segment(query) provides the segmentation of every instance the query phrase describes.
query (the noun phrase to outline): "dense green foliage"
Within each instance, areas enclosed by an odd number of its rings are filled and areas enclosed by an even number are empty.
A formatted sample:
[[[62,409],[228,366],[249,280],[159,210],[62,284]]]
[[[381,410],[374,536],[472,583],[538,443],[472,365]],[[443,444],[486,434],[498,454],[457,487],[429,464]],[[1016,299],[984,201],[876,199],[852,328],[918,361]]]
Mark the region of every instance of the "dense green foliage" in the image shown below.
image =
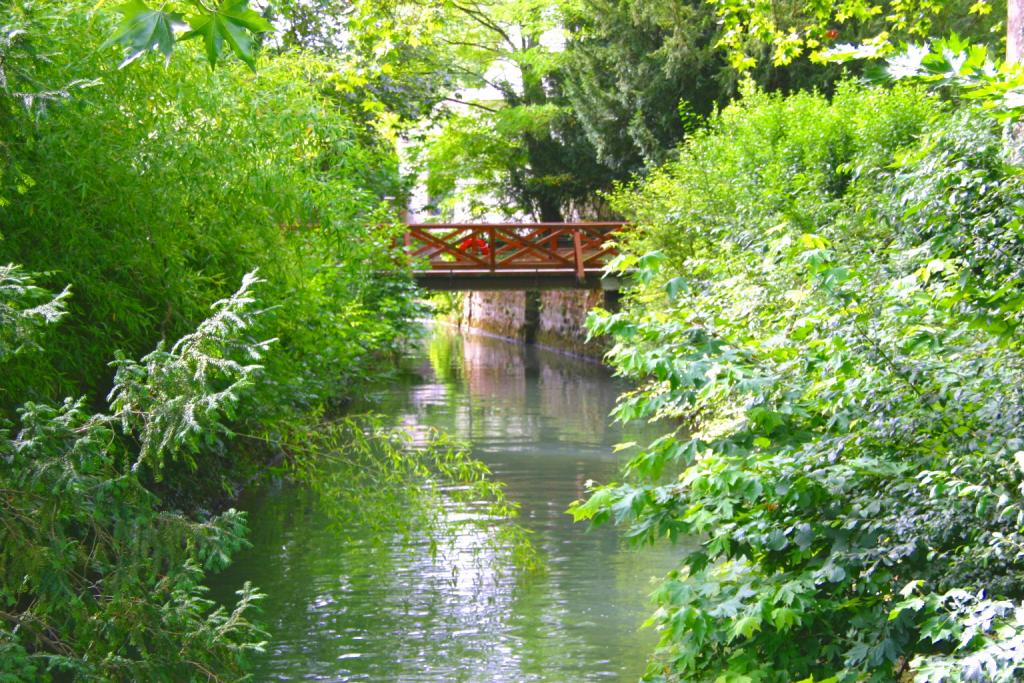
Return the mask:
[[[712,8],[705,2],[683,3],[667,0],[636,2],[589,0],[565,8],[565,20],[571,29],[565,57],[564,78],[568,102],[594,148],[599,161],[610,169],[609,176],[623,180],[648,164],[664,161],[678,142],[706,116],[732,94],[731,79],[724,58],[714,47],[718,33]]]
[[[24,403],[16,429],[0,429],[0,544],[0,669],[5,680],[48,680],[56,674],[81,680],[199,680],[210,676],[239,675],[247,653],[262,649],[262,633],[248,621],[250,607],[260,596],[246,584],[236,607],[228,612],[203,597],[203,571],[223,568],[244,540],[244,515],[233,510],[199,520],[162,508],[159,499],[143,484],[140,471],[159,469],[166,458],[192,457],[204,439],[223,429],[244,388],[253,381],[265,344],[245,340],[254,319],[249,277],[237,294],[217,304],[214,314],[169,350],[160,348],[139,362],[121,359],[109,412],[91,414],[84,400],[67,400],[60,406]],[[64,315],[62,296],[48,301],[22,269],[0,269],[4,332],[23,341],[18,347],[6,346],[0,364],[29,342],[40,321],[56,322]]]
[[[831,103],[811,94],[782,98],[750,93],[681,149],[679,159],[616,196],[616,204],[641,226],[620,266],[639,267],[643,283],[624,313],[596,315],[591,329],[618,339],[609,357],[620,372],[642,383],[616,408],[619,419],[662,419],[679,426],[641,451],[628,464],[625,483],[602,488],[575,509],[576,516],[625,524],[636,541],[696,535],[704,541],[655,592],[661,644],[649,671],[650,680],[725,681],[862,680],[1013,680],[1021,670],[1024,501],[1022,497],[1020,290],[1024,249],[1020,231],[1020,175],[1007,165],[1000,128],[973,108],[956,109],[911,90],[844,90]]]
[[[447,86],[428,123],[439,128],[428,136],[422,158],[431,194],[449,204],[463,202],[482,213],[497,208],[506,213],[526,212],[539,220],[557,221],[574,216],[593,216],[608,212],[597,193],[662,159],[716,107],[735,95],[737,77],[715,46],[722,37],[711,6],[703,2],[608,0],[486,0],[472,3],[396,3],[400,7],[415,7],[412,17],[396,22],[395,34],[428,42],[436,70],[449,74],[442,86]],[[756,73],[757,82],[773,90],[830,85],[836,79],[837,69],[807,69],[807,64],[779,69],[769,64]],[[424,23],[437,29],[424,39],[418,29]]]
[[[598,162],[593,147],[572,112],[566,96],[564,60],[557,47],[562,31],[558,3],[541,3],[519,0],[479,0],[469,3],[428,2],[425,11],[436,30],[430,39],[436,67],[449,76],[446,97],[435,110],[431,125],[443,120],[443,126],[428,135],[423,156],[429,192],[440,199],[480,201],[480,211],[496,208],[507,213],[526,212],[543,221],[561,221],[594,199],[595,191],[608,184],[608,169]]]
[[[739,71],[754,70],[765,60],[780,66],[805,58],[820,64],[837,46],[862,43],[890,53],[904,42],[957,33],[970,36],[978,41],[995,46],[1004,44],[1008,3],[1004,0],[826,0],[811,3],[793,2],[771,4],[748,0],[710,0],[723,27],[721,46],[728,51],[731,65]]]
[[[24,353],[7,363],[0,392],[0,406],[9,417],[24,400],[53,402],[83,393],[97,407],[110,388],[113,370],[107,365],[117,352],[139,357],[159,341],[184,336],[204,317],[209,303],[225,296],[248,270],[258,267],[266,283],[262,298],[274,304],[259,320],[254,336],[279,339],[262,381],[249,396],[237,431],[265,435],[277,419],[290,419],[296,406],[307,409],[345,398],[374,376],[378,361],[392,353],[414,314],[409,281],[382,273],[400,270],[387,248],[395,235],[384,197],[400,191],[395,151],[362,116],[360,109],[332,90],[333,64],[303,55],[279,55],[254,75],[238,64],[209,71],[198,52],[180,51],[168,66],[148,60],[119,71],[107,50],[95,51],[104,32],[103,15],[91,15],[80,2],[67,6],[24,3],[4,15],[10,31],[21,31],[5,64],[10,75],[4,103],[11,115],[3,119],[7,174],[0,195],[12,200],[3,210],[0,263],[13,262],[43,276],[52,290],[69,285],[75,303],[57,333],[45,340],[46,353]],[[244,477],[250,463],[219,442],[204,452],[205,466],[173,465],[181,471],[163,479],[164,494],[175,500],[222,496]],[[42,109],[14,94],[86,75],[101,78]],[[44,61],[37,57],[44,44],[56,52]]]
[[[264,318],[286,352],[272,363],[301,363],[303,376],[314,377],[327,368],[358,371],[352,360],[387,345],[388,330],[405,315],[399,309],[383,320],[368,307],[389,310],[383,299],[405,299],[400,285],[383,281],[372,273],[395,269],[384,248],[391,240],[380,198],[399,193],[395,152],[342,101],[331,95],[332,65],[299,55],[275,57],[254,76],[237,67],[208,71],[195,53],[183,52],[166,68],[154,61],[118,71],[108,52],[95,50],[104,29],[80,5],[60,11],[26,4],[27,14],[8,13],[8,31],[25,30],[17,39],[23,49],[4,62],[12,75],[7,92],[26,91],[36,84],[62,84],[85,75],[103,80],[42,114],[10,98],[2,125],[9,172],[1,195],[17,199],[3,210],[0,262],[14,261],[33,271],[51,273],[46,282],[57,288],[70,283],[76,303],[60,334],[47,342],[52,353],[27,357],[7,372],[0,399],[6,407],[27,398],[53,398],[83,390],[99,398],[110,384],[106,364],[117,348],[138,355],[161,339],[182,336],[203,317],[206,307],[256,266],[268,281],[266,298],[281,305]],[[45,46],[56,53],[45,62],[34,56]],[[341,375],[331,379],[339,385],[357,378]],[[363,327],[357,335],[344,335],[356,323]]]
[[[254,47],[260,35],[272,31],[273,27],[267,19],[249,7],[249,0],[191,1],[169,0],[150,6],[143,0],[130,0],[116,8],[123,18],[103,46],[118,44],[124,49],[124,66],[140,58],[150,51],[159,51],[169,61],[177,42],[195,39],[201,42],[208,63],[213,67],[228,49],[255,71]]]
[[[346,12],[360,19],[346,23],[360,38],[354,51],[387,60],[388,79],[430,114],[414,124],[423,135],[419,160],[432,198],[441,209],[460,208],[475,213],[526,213],[539,220],[612,217],[598,193],[668,158],[677,144],[703,124],[704,117],[736,97],[741,74],[771,93],[817,89],[830,94],[843,73],[857,73],[858,66],[814,63],[813,55],[865,40],[895,41],[927,32],[956,30],[982,45],[999,45],[1002,8],[985,3],[950,2],[870,3],[859,0],[819,4],[682,1],[678,0],[428,0],[393,0],[384,3],[350,2],[336,6],[335,19]],[[411,74],[433,94],[416,96]],[[300,22],[304,30],[313,30],[317,22]]]
[[[881,61],[871,61],[865,72],[873,82],[911,82],[928,85],[932,89],[959,98],[972,100],[984,114],[1006,123],[1015,123],[1024,115],[1024,66],[1000,61],[986,45],[974,43],[954,33],[947,38],[926,43],[905,46],[904,50]],[[865,57],[874,60],[885,52],[871,45],[850,46],[833,54],[834,61],[852,60]]]
[[[437,435],[424,446],[373,418],[337,418],[336,409],[379,376],[418,312],[400,257],[388,248],[397,234],[387,198],[405,196],[392,135],[419,126],[419,151],[432,193],[548,220],[610,211],[594,192],[643,169],[650,173],[613,193],[611,209],[636,221],[618,266],[638,272],[639,284],[622,313],[594,315],[590,328],[617,341],[608,359],[639,388],[622,398],[618,418],[664,420],[674,431],[635,454],[620,483],[601,488],[573,509],[577,517],[624,524],[637,542],[689,536],[701,543],[655,591],[660,644],[647,676],[653,681],[1012,680],[1024,673],[1024,418],[1022,181],[996,120],[1019,117],[1021,71],[992,67],[985,51],[954,40],[890,59],[886,75],[930,81],[981,99],[975,107],[908,89],[833,88],[839,67],[817,70],[807,55],[890,55],[896,40],[954,28],[992,46],[1004,9],[988,2],[794,3],[573,0],[452,0],[325,3],[288,0],[266,13],[285,28],[278,37],[245,0],[130,2],[115,11],[81,0],[18,0],[0,5],[0,671],[5,679],[197,680],[239,676],[265,636],[248,619],[259,594],[247,585],[231,610],[203,598],[205,572],[222,568],[245,540],[244,514],[214,511],[253,473],[268,470],[307,484],[340,525],[428,531],[443,496],[486,496],[505,517],[516,511],[465,450]],[[771,95],[749,86],[740,101],[701,121],[734,96],[739,71],[771,92],[822,86],[824,94]]]
[[[258,592],[246,584],[233,608],[218,607],[204,597],[205,573],[223,568],[246,539],[245,517],[224,504],[253,474],[271,472],[308,484],[338,521],[365,517],[390,532],[423,527],[430,534],[446,482],[494,500],[495,515],[515,514],[483,466],[443,438],[415,447],[381,424],[366,420],[319,421],[383,376],[418,311],[402,257],[391,248],[396,231],[387,197],[401,193],[397,158],[373,92],[355,100],[345,65],[294,51],[263,59],[256,75],[230,62],[210,71],[213,56],[185,47],[166,66],[145,58],[119,70],[104,35],[139,28],[129,21],[116,28],[89,3],[20,1],[0,7],[0,265],[0,291],[0,634],[0,677],[4,680],[233,680],[244,676],[247,656],[262,649],[266,635],[249,621]],[[529,546],[521,542],[521,560],[530,563]],[[250,291],[259,282],[260,302]]]
[[[262,651],[266,635],[249,621],[251,608],[261,596],[247,584],[230,611],[203,598],[205,572],[224,568],[245,540],[245,515],[232,509],[218,515],[186,514],[169,509],[146,482],[159,477],[167,464],[181,460],[193,466],[215,438],[229,434],[242,399],[265,372],[260,362],[273,347],[273,341],[253,341],[251,334],[261,313],[250,291],[257,279],[247,275],[239,292],[215,305],[213,315],[168,349],[162,345],[139,361],[118,359],[109,412],[90,414],[84,400],[67,400],[59,408],[30,402],[22,406],[16,431],[0,430],[0,509],[5,523],[0,528],[0,669],[7,680],[46,680],[68,676],[81,680],[203,680],[241,677],[249,653]],[[319,425],[294,421],[275,445],[286,455],[284,471],[311,488],[332,520],[342,528],[357,522],[393,535],[395,531],[426,533],[436,542],[445,540],[437,523],[442,482],[459,482],[454,494],[493,500],[492,513],[511,518],[516,512],[483,466],[440,435],[414,448],[405,433],[363,417]],[[42,323],[57,323],[64,314],[64,295],[48,298],[19,267],[0,270],[5,347],[0,363],[30,342]],[[503,535],[525,567],[534,559],[519,527],[507,526]]]
[[[739,76],[718,46],[725,37],[715,7],[709,2],[679,2],[675,0],[583,0],[562,3],[563,20],[569,29],[563,67],[568,105],[606,169],[604,181],[625,180],[632,174],[666,160],[685,136],[700,126],[716,107],[724,106],[737,95]],[[817,88],[830,93],[841,72],[837,68],[811,64],[806,60],[797,60],[784,66],[763,61],[747,75],[765,90],[785,92]]]

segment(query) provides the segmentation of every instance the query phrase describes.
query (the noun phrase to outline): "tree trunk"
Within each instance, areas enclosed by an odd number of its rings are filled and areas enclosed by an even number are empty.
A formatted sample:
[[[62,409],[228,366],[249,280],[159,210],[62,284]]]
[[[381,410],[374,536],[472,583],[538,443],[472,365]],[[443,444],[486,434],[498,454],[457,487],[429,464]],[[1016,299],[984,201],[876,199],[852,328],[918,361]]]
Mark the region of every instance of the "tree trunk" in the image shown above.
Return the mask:
[[[537,202],[539,210],[539,218],[541,222],[550,222],[559,223],[564,222],[564,215],[562,211],[560,203],[555,198],[549,197],[540,197]]]
[[[1007,43],[1006,60],[1008,64],[1019,63],[1024,57],[1024,0],[1008,0],[1007,31]],[[1018,122],[1010,125],[1007,135],[1008,156],[1013,163],[1024,164],[1024,122]]]
[[[1008,0],[1007,33],[1007,45],[1006,62],[1011,63],[1019,63],[1024,55],[1024,0]]]

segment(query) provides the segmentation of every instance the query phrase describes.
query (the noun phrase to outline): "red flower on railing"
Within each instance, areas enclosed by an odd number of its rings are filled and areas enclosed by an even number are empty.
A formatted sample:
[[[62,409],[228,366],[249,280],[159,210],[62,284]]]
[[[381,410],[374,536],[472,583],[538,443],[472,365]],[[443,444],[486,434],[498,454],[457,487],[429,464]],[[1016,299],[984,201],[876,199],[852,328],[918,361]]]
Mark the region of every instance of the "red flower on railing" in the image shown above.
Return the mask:
[[[474,235],[472,235],[461,241],[458,247],[459,251],[465,254],[486,256],[489,255],[489,248],[487,243],[482,239]]]

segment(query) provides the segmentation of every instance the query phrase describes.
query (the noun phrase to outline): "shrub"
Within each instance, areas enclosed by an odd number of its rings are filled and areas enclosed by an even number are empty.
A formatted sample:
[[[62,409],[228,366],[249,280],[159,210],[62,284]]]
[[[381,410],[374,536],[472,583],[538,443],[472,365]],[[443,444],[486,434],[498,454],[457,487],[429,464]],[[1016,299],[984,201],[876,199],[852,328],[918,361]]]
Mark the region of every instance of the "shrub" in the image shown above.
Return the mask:
[[[264,297],[275,304],[256,320],[253,338],[277,338],[277,351],[268,357],[259,383],[246,392],[233,431],[273,438],[293,416],[342,403],[383,374],[381,368],[409,330],[416,311],[412,283],[390,248],[396,228],[381,197],[400,194],[396,154],[360,109],[331,86],[338,77],[336,64],[304,53],[287,53],[264,58],[256,75],[235,61],[210,70],[199,47],[182,46],[168,66],[148,59],[119,71],[115,48],[97,50],[113,18],[78,0],[56,3],[22,0],[0,10],[4,36],[0,131],[0,263],[21,263],[51,288],[69,283],[74,302],[59,332],[40,342],[46,352],[23,353],[8,361],[0,388],[0,414],[10,418],[24,401],[55,403],[66,395],[85,395],[88,405],[99,410],[114,378],[108,360],[120,352],[137,358],[161,341],[184,337],[202,320],[209,304],[230,294],[230,285],[257,266],[265,280]],[[205,432],[207,442],[194,463],[184,459],[169,462],[159,490],[166,501],[184,507],[216,504],[266,460],[261,440],[252,449],[228,448],[228,440]]]
[[[594,316],[590,330],[618,339],[608,358],[620,372],[642,383],[616,407],[619,419],[666,419],[675,429],[634,456],[625,471],[625,482],[598,489],[574,510],[577,517],[622,523],[636,541],[695,536],[702,542],[655,591],[660,645],[646,676],[650,680],[724,681],[865,680],[1011,680],[1022,671],[1024,443],[1020,440],[1024,377],[1020,343],[1020,176],[1004,162],[999,128],[970,110],[954,111],[912,90],[863,90],[847,87],[831,103],[810,94],[781,98],[753,94],[727,111],[652,179],[619,192],[617,201],[642,227],[620,265],[638,267],[642,284],[626,311]]]
[[[0,652],[4,680],[47,680],[65,677],[88,680],[203,680],[241,674],[246,655],[262,649],[262,633],[248,621],[252,606],[261,596],[246,584],[234,609],[224,610],[203,597],[205,571],[225,568],[232,553],[244,543],[245,515],[234,510],[199,520],[168,510],[144,484],[139,471],[159,467],[164,459],[188,453],[204,436],[219,429],[242,388],[260,367],[238,362],[241,357],[259,356],[264,345],[245,341],[245,332],[253,322],[249,279],[235,295],[217,305],[215,314],[169,351],[159,349],[141,362],[121,360],[110,412],[91,414],[84,399],[68,400],[57,406],[27,402],[20,410],[18,424],[0,423]],[[41,292],[23,269],[10,267],[0,272],[0,310],[4,310],[3,331],[25,337],[28,324],[42,316],[52,321],[64,315],[62,296],[38,303]],[[0,354],[0,365],[11,357],[11,352]]]
[[[335,64],[306,54],[288,53],[264,59],[255,75],[235,60],[210,70],[199,48],[184,46],[168,65],[147,59],[119,71],[116,48],[98,50],[114,17],[78,0],[56,3],[24,0],[0,10],[0,24],[20,48],[3,51],[7,85],[0,90],[5,116],[0,126],[1,197],[7,197],[0,224],[0,262],[20,263],[52,287],[70,283],[76,303],[47,354],[26,355],[9,365],[0,392],[0,407],[9,413],[23,400],[55,400],[68,393],[85,393],[98,404],[113,380],[107,362],[118,349],[139,356],[162,339],[175,339],[189,332],[202,319],[210,302],[225,297],[246,272],[258,267],[266,280],[265,295],[281,307],[261,318],[267,337],[279,337],[281,349],[267,370],[266,390],[277,389],[263,404],[325,401],[367,370],[367,344],[387,345],[407,328],[400,322],[411,288],[382,272],[398,270],[387,252],[394,232],[383,196],[400,194],[396,153],[353,105],[334,93]],[[373,330],[363,345],[345,331],[366,323]],[[338,378],[294,387],[291,376]],[[72,83],[91,86],[69,89],[69,97],[43,97]]]

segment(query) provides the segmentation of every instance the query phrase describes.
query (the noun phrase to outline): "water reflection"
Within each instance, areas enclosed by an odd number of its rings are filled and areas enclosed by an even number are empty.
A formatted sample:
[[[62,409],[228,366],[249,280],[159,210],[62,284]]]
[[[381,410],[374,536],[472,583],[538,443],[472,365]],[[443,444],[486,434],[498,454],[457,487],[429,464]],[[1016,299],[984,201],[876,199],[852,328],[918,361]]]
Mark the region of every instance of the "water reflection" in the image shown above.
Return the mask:
[[[258,662],[257,680],[390,681],[626,681],[638,678],[654,634],[637,631],[647,612],[644,600],[650,578],[666,571],[674,554],[667,550],[636,552],[621,549],[612,530],[587,531],[563,513],[570,502],[583,494],[585,480],[608,481],[618,469],[612,445],[633,436],[607,425],[607,414],[622,388],[597,364],[493,339],[467,338],[439,327],[410,358],[407,381],[388,395],[382,410],[412,428],[439,427],[471,440],[475,451],[507,485],[508,496],[522,504],[522,522],[534,532],[534,541],[546,556],[549,570],[544,576],[521,582],[509,558],[494,544],[487,526],[459,525],[455,542],[434,557],[428,542],[360,543],[336,535],[306,494],[289,488],[272,488],[253,494],[245,503],[250,512],[254,546],[214,586],[221,592],[249,578],[270,595],[263,614],[274,639],[270,653]],[[447,514],[452,523],[479,514],[474,505],[450,505]]]
[[[596,446],[602,455],[607,455],[607,445],[618,437],[618,430],[609,431],[608,413],[623,385],[610,379],[606,369],[591,361],[491,338],[473,336],[466,339],[453,330],[438,328],[428,339],[428,356],[416,371],[419,376],[436,379],[412,387],[408,404],[416,411],[414,421],[422,423],[424,409],[429,411],[438,406],[452,412],[453,421],[439,426],[452,428],[478,445],[502,443],[535,451],[548,449],[558,443],[589,446],[588,453]]]

